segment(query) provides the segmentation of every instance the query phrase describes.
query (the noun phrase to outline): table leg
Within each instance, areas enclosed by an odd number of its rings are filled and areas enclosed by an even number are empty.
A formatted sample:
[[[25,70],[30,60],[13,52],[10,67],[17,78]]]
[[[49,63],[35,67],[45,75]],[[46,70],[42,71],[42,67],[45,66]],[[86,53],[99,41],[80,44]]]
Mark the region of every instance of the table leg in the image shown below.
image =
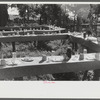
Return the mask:
[[[15,42],[12,42],[12,46],[13,50],[11,51],[15,52],[16,50],[15,46]]]

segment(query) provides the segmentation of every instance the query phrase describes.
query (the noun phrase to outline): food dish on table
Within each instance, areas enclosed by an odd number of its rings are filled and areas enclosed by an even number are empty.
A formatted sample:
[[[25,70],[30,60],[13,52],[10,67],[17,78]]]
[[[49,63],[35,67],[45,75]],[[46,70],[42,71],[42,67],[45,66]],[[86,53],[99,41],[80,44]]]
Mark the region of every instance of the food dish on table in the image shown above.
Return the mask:
[[[27,62],[32,62],[34,60],[31,58],[27,57],[20,60]]]

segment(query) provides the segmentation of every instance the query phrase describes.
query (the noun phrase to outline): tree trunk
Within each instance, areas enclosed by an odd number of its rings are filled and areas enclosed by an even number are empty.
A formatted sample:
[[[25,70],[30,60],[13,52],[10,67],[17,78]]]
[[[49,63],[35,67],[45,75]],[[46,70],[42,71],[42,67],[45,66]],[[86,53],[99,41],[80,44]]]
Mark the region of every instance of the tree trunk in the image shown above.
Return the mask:
[[[5,4],[0,4],[0,26],[6,26],[8,19],[8,18],[7,5]]]
[[[39,24],[41,25],[41,18],[40,16]]]
[[[82,28],[81,26],[82,22],[82,18],[81,17],[77,17],[77,31],[80,32],[81,32]]]

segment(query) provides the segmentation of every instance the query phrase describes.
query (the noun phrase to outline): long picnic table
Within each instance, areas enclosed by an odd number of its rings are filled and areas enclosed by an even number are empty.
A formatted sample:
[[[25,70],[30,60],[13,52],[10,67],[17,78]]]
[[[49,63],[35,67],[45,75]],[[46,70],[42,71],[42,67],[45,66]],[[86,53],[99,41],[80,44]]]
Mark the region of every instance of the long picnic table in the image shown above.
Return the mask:
[[[27,29],[25,30],[26,29],[22,30],[8,31],[0,31],[0,33],[1,33],[5,36],[16,34],[25,35],[28,33],[29,34],[35,33],[36,34],[41,34],[45,33],[46,34],[50,33],[59,32],[65,31],[65,28],[58,28],[54,29],[32,29],[28,30]]]
[[[0,38],[0,42],[12,42],[13,44],[13,48],[16,48],[14,47],[15,43],[15,42],[19,42],[30,41],[39,41],[43,40],[41,41],[50,40],[57,40],[62,39],[60,40],[67,39],[68,39],[69,35],[70,37],[72,42],[81,44],[81,45],[86,47],[87,48],[88,48],[94,52],[100,52],[100,45],[96,42],[98,41],[94,42],[93,41],[89,39],[85,40],[83,37],[83,35],[74,35],[71,33],[57,33],[55,34],[42,34],[38,35],[40,34],[36,35],[38,34],[23,35],[17,35],[5,36],[1,36]],[[90,37],[93,38],[98,39],[95,37]]]
[[[16,58],[15,61],[16,64],[13,67],[12,62],[12,58],[5,59],[6,63],[6,65],[4,66],[0,66],[0,79],[12,79],[16,77],[31,76],[38,75],[49,74],[69,72],[75,72],[88,70],[95,69],[100,69],[100,60],[96,60],[95,57],[95,53],[92,53],[88,54],[84,54],[84,60],[79,60],[79,55],[73,55],[69,61],[63,61],[63,56],[47,56],[47,60],[40,63],[40,62],[42,59],[42,57],[32,57],[30,58],[34,61],[28,62],[22,60],[26,58]]]
[[[0,38],[0,42],[17,42],[30,41],[35,41],[38,40],[36,41],[43,40],[53,40],[62,39],[66,39],[67,38],[67,34],[49,34],[45,35],[43,34],[39,35],[33,34],[31,35],[19,35],[5,36],[1,36]]]
[[[54,34],[56,35],[52,34],[44,34],[46,35],[42,34],[38,35],[40,34],[36,35],[38,34],[31,34],[29,35],[12,35],[8,36],[10,35],[6,36],[1,36],[0,38],[0,42],[6,43],[7,42],[12,42],[13,52],[17,51],[16,50],[15,46],[15,42],[23,42],[27,41],[28,42],[35,41],[39,41],[43,40],[43,41],[47,40],[51,40],[64,39],[65,37],[65,40],[68,36],[65,34],[58,34],[60,35]]]
[[[23,29],[21,30],[28,29],[26,30],[33,29],[47,29],[45,30],[52,29],[56,29],[54,28],[59,29],[57,28],[62,29],[66,30],[65,29],[65,28],[58,27],[46,25],[37,25],[33,26],[10,26],[6,27],[8,26],[4,27],[0,27],[0,30],[10,31],[13,30],[18,30]]]
[[[54,40],[63,39],[61,40],[65,39],[68,39],[69,35],[71,38],[72,42],[81,44],[82,46],[86,46],[85,47],[90,49],[94,52],[100,52],[100,45],[98,45],[98,44],[93,42],[90,40],[85,40],[82,35],[74,35],[71,33],[58,33],[56,34],[43,34],[37,35],[37,34],[23,35],[17,35],[5,36],[1,36],[0,38],[0,42],[12,42],[13,44],[13,48],[15,48],[14,45],[15,47],[15,42],[19,42],[30,41],[39,41],[43,40],[41,41],[50,40]]]
[[[84,36],[71,36],[71,38],[72,42],[80,44],[88,49],[92,50],[94,52],[100,52],[100,45],[99,45],[96,37],[88,37],[87,40],[82,37]],[[93,39],[93,40],[92,41],[92,39]]]
[[[0,27],[0,30],[7,30],[5,31],[10,30],[8,31],[13,30],[17,30],[24,29],[37,28],[42,28],[49,29],[50,26],[48,25],[35,25],[31,26],[12,26]]]

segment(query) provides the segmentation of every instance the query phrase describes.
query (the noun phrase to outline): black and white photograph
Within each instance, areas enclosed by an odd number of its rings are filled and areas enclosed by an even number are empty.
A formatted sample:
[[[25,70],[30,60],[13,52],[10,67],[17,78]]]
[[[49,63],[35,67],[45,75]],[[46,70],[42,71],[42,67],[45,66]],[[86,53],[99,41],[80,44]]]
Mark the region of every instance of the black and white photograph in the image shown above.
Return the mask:
[[[100,4],[81,4],[74,3],[76,4],[54,3],[49,4],[43,3],[10,3],[12,2],[8,3],[0,4],[0,80],[3,81],[39,81],[52,82],[52,83],[56,81],[99,81],[100,79]]]
[[[100,99],[100,82],[99,84],[100,78],[100,2],[86,2],[86,0],[83,3],[81,0],[73,2],[64,2],[60,0],[57,2],[46,2],[46,0],[40,2],[29,0],[29,3],[27,0],[17,1],[15,2],[12,1],[8,2],[7,1],[3,2],[0,1],[0,98],[15,98],[29,99],[29,100],[33,98],[46,100],[45,99],[53,100],[51,98],[59,100],[64,99],[68,100],[95,99]]]

